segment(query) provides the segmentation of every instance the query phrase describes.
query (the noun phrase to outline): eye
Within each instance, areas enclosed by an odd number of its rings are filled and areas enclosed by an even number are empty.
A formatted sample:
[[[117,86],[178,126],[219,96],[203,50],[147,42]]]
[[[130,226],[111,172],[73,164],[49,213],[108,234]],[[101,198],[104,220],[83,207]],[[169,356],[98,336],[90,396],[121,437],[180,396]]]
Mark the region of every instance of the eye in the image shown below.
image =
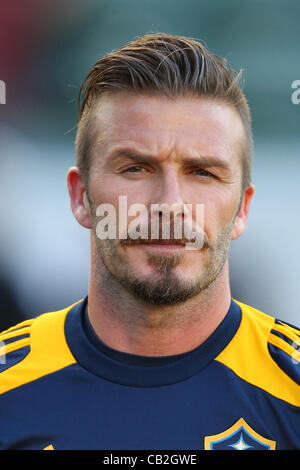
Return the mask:
[[[145,168],[141,166],[137,165],[130,167],[125,169],[123,172],[124,173],[141,173],[144,169],[145,171]]]
[[[196,169],[192,171],[194,172],[193,173],[200,176],[209,177],[213,177],[215,176],[211,173],[203,169]]]

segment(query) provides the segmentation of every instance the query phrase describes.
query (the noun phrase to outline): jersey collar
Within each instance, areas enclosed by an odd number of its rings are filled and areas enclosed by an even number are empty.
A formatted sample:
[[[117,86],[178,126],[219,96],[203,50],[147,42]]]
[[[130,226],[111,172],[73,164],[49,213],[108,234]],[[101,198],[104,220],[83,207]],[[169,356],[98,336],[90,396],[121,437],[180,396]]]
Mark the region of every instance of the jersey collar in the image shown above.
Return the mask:
[[[139,387],[149,387],[169,385],[185,380],[194,375],[207,365],[210,361],[214,360],[233,338],[239,326],[241,318],[241,310],[238,304],[232,299],[228,312],[220,324],[207,340],[194,350],[178,356],[170,356],[170,361],[165,364],[165,358],[161,365],[158,358],[153,358],[153,363],[147,358],[130,354],[118,352],[106,346],[101,341],[100,348],[87,337],[83,324],[85,311],[88,300],[87,295],[82,301],[78,303],[68,312],[65,323],[65,335],[69,347],[78,364],[90,372],[109,381],[125,385]]]

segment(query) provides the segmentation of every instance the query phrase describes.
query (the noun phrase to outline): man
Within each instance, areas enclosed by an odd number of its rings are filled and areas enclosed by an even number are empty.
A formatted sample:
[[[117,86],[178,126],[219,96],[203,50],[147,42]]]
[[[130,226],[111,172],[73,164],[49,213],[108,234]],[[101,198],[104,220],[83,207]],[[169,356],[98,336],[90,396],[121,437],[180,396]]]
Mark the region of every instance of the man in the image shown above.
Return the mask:
[[[99,60],[88,74],[82,86],[76,147],[78,165],[69,169],[67,179],[72,211],[77,221],[91,232],[90,278],[88,295],[71,306],[24,322],[0,335],[5,356],[1,375],[1,448],[6,449],[171,449],[246,450],[300,449],[299,330],[231,298],[228,270],[229,243],[244,233],[254,189],[251,179],[252,143],[250,111],[238,82],[238,76],[224,60],[210,53],[198,42],[188,38],[159,34],[144,36]]]

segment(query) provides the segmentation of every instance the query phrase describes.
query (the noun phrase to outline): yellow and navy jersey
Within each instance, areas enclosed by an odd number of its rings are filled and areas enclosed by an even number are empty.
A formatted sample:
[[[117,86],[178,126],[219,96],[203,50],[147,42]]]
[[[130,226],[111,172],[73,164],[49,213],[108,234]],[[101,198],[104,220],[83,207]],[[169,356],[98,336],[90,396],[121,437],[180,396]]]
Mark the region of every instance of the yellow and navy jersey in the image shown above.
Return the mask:
[[[21,449],[88,449],[122,450],[126,449],[251,450],[273,450],[300,449],[300,343],[299,330],[287,324],[233,299],[226,316],[211,336],[197,348],[187,353],[169,357],[145,357],[119,352],[104,345],[94,333],[86,315],[88,297],[60,311],[43,314],[12,327],[1,334],[0,379],[0,449],[12,450]]]

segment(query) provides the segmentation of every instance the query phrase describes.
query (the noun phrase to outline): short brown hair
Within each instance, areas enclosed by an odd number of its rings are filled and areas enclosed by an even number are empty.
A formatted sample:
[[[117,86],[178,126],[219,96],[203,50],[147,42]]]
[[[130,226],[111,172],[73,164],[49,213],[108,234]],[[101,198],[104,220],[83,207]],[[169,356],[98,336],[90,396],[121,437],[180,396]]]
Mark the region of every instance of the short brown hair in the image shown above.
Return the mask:
[[[236,71],[229,67],[226,60],[211,53],[198,41],[190,38],[160,33],[147,34],[108,54],[96,62],[85,78],[80,88],[78,100],[79,119],[76,140],[76,148],[77,164],[84,178],[88,181],[91,148],[92,144],[90,112],[93,104],[100,95],[106,92],[127,90],[136,93],[159,94],[169,97],[174,97],[186,94],[212,98],[231,105],[238,111],[243,123],[246,136],[242,152],[243,178],[243,189],[251,184],[251,172],[253,156],[253,144],[251,122],[251,117],[248,104],[241,88],[241,71]]]

